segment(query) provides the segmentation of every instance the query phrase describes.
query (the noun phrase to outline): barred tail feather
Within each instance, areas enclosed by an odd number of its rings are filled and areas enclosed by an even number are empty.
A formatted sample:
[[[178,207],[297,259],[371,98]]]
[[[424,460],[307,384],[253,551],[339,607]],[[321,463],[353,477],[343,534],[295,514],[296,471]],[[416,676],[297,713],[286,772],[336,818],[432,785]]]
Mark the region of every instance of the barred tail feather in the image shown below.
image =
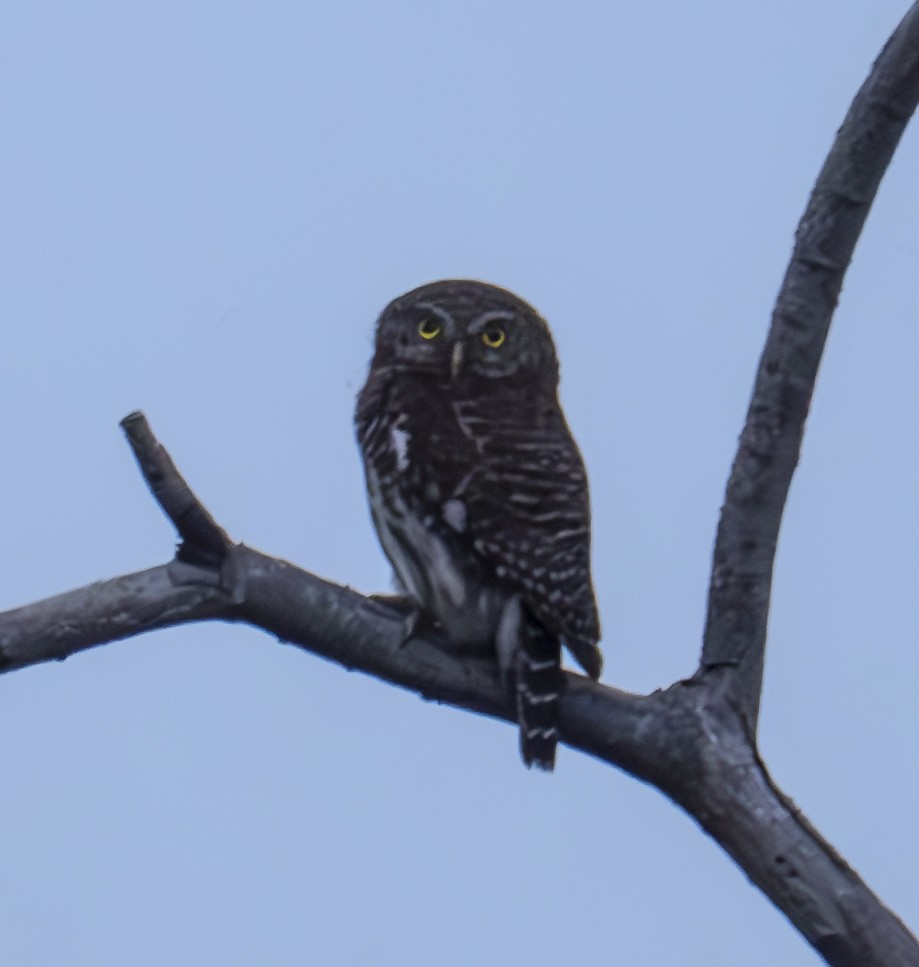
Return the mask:
[[[516,666],[516,699],[521,755],[527,767],[535,766],[546,771],[553,771],[558,735],[559,697],[563,683],[560,640],[533,622],[526,622],[521,634]]]

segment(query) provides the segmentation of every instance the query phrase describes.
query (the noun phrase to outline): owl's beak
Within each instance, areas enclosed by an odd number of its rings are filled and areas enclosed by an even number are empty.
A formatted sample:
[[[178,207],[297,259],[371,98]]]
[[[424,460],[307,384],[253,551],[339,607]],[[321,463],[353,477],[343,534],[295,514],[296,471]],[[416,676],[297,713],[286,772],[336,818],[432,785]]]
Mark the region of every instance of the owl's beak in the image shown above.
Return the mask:
[[[451,378],[455,379],[459,375],[463,362],[465,343],[462,341],[457,341],[454,345],[451,353],[450,366]]]

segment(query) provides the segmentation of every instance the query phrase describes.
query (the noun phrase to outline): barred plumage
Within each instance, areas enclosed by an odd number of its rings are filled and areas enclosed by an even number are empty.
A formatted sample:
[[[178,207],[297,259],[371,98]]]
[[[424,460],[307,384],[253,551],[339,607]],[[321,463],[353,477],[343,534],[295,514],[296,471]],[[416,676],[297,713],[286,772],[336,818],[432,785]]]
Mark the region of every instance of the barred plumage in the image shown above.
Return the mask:
[[[482,651],[494,650],[516,705],[524,762],[552,769],[558,736],[557,707],[561,686],[560,645],[563,641],[590,677],[600,677],[599,621],[590,575],[590,536],[587,479],[581,458],[557,401],[558,364],[547,324],[530,306],[508,291],[479,282],[456,280],[427,284],[389,303],[378,321],[375,351],[367,381],[358,398],[356,429],[365,466],[373,519],[384,549],[403,587],[421,611],[438,623],[453,646]]]

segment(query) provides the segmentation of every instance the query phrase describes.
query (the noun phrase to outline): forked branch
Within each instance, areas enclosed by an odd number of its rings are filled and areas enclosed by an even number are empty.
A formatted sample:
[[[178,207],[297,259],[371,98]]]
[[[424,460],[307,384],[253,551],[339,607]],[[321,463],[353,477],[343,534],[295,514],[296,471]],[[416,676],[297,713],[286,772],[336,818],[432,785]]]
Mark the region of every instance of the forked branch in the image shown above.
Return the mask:
[[[0,671],[16,669],[159,628],[202,620],[245,622],[321,656],[411,690],[423,697],[512,722],[494,662],[457,657],[434,641],[416,639],[402,643],[403,616],[386,605],[228,540],[183,479],[141,415],[134,413],[124,424],[151,492],[184,538],[178,556],[167,564],[86,587],[0,615]],[[880,902],[774,786],[736,712],[707,681],[678,682],[665,691],[646,696],[632,695],[569,673],[560,708],[562,741],[655,785],[698,821],[832,964],[863,967],[873,964],[919,965],[919,947],[904,926]]]
[[[716,541],[702,660],[695,678],[648,696],[631,695],[569,674],[560,709],[562,741],[651,783],[686,810],[721,845],[829,963],[838,967],[919,967],[919,944],[772,782],[757,753],[755,739],[772,572],[778,532],[829,323],[854,246],[886,166],[919,97],[919,3],[911,9],[883,51],[851,109],[823,169],[797,233],[795,249],[776,307],[726,494]],[[388,606],[231,541],[188,486],[140,413],[122,422],[151,492],[178,531],[181,543],[173,561],[0,614],[0,670],[9,671],[170,625],[213,619],[248,623],[314,653],[414,691],[423,697],[511,721],[493,662],[457,657],[434,640],[415,639],[402,646],[402,617]]]

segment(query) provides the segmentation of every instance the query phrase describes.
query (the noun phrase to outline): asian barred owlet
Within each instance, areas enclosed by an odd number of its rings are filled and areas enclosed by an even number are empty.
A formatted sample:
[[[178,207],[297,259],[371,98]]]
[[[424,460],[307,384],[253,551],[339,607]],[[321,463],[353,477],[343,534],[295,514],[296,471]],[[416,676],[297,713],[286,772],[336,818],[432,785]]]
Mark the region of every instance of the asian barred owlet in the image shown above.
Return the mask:
[[[558,736],[558,697],[563,684],[560,661],[562,641],[591,678],[600,677],[599,622],[591,578],[588,486],[583,462],[558,403],[559,366],[548,325],[532,307],[509,291],[479,281],[451,280],[430,283],[398,297],[385,308],[377,323],[375,349],[368,377],[357,401],[356,429],[365,468],[373,520],[384,550],[417,614],[434,620],[453,647],[496,654],[505,685],[510,689],[519,721],[521,754],[526,764],[552,770]]]

